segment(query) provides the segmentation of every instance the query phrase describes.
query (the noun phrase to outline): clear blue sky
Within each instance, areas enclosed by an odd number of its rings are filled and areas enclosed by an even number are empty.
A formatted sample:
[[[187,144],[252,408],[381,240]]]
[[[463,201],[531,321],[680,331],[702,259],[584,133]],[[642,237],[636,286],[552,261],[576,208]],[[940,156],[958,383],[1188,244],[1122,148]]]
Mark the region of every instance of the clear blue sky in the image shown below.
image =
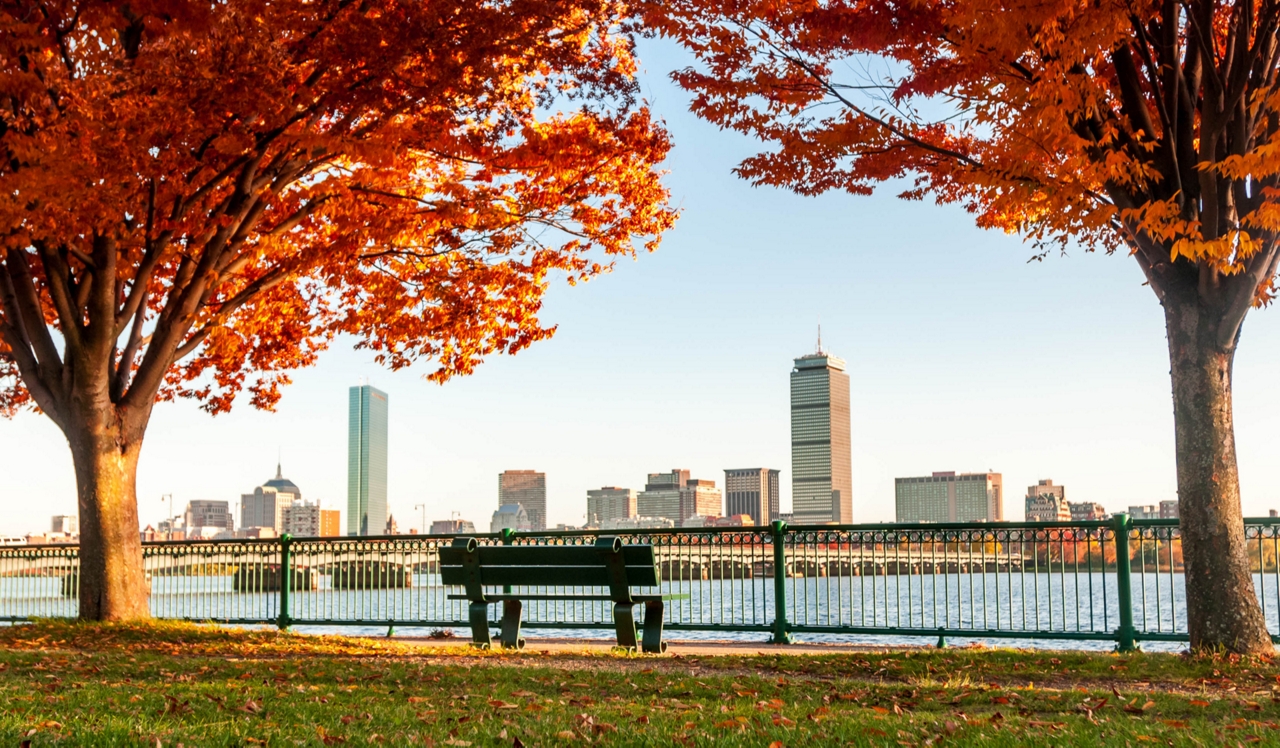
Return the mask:
[[[485,530],[497,500],[497,474],[507,468],[547,472],[549,522],[581,523],[588,489],[611,484],[641,489],[646,473],[682,467],[722,485],[724,468],[771,467],[783,470],[783,507],[790,504],[788,377],[792,358],[812,351],[819,317],[826,347],[850,362],[855,520],[893,520],[893,478],[942,470],[1003,472],[1007,517],[1021,519],[1024,487],[1044,477],[1066,485],[1069,499],[1099,501],[1112,510],[1175,497],[1171,396],[1161,310],[1131,258],[1084,253],[1028,264],[1032,250],[1017,238],[977,230],[960,210],[897,200],[890,189],[870,198],[835,195],[814,199],[746,185],[729,170],[756,145],[696,120],[665,74],[684,59],[666,45],[648,42],[642,46],[646,95],[675,137],[667,182],[684,215],[656,254],[620,262],[615,272],[583,286],[553,288],[544,317],[560,325],[558,335],[515,357],[492,359],[470,377],[438,386],[422,380],[425,369],[390,374],[342,340],[313,368],[298,373],[275,414],[255,412],[243,402],[230,414],[211,418],[189,403],[158,405],[144,449],[138,484],[141,519],[154,524],[166,514],[160,495],[172,492],[179,507],[191,499],[236,499],[273,475],[279,448],[286,473],[306,496],[345,510],[347,388],[363,376],[390,394],[390,508],[403,529],[421,524],[415,504],[426,503],[428,520],[459,512]],[[1280,441],[1274,382],[1280,379],[1280,310],[1262,310],[1247,320],[1236,368],[1236,420],[1245,514],[1280,508],[1280,486],[1274,472]],[[0,534],[46,529],[50,514],[75,512],[74,481],[67,447],[57,428],[38,415],[0,422]]]

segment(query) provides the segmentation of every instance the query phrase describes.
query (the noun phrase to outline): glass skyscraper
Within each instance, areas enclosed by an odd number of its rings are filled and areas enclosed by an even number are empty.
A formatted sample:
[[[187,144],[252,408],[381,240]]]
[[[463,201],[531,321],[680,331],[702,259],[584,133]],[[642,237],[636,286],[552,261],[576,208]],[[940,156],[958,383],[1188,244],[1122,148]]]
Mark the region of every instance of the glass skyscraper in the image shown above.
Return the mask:
[[[388,413],[387,394],[371,386],[363,385],[349,388],[349,436],[347,536],[380,535],[386,533],[387,513]]]
[[[820,344],[817,352],[795,359],[791,377],[791,418],[793,505],[793,523],[852,523],[850,396],[850,386],[844,360],[822,351]]]

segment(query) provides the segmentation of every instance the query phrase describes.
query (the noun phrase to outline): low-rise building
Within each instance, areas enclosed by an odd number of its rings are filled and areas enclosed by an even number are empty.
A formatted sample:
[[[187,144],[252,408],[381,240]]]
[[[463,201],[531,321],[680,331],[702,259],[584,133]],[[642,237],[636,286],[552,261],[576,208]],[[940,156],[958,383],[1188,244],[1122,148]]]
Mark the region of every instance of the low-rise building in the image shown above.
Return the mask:
[[[1128,513],[1131,519],[1160,519],[1160,511],[1158,505],[1132,505],[1128,507]]]
[[[434,535],[459,535],[474,534],[477,532],[473,522],[461,519],[449,519],[447,520],[436,520],[431,523],[430,527],[429,534]]]
[[[1003,521],[1002,474],[992,472],[984,473],[958,474],[953,471],[940,471],[928,476],[895,479],[896,518],[898,523],[935,522],[986,522]]]
[[[1026,521],[1033,522],[1065,522],[1071,519],[1070,509],[1065,498],[1065,488],[1060,485],[1055,485],[1051,479],[1038,480],[1037,485],[1028,487],[1025,502],[1025,513]]]
[[[183,524],[188,530],[189,534],[198,535],[205,535],[203,528],[212,528],[218,531],[225,530],[229,531],[234,529],[234,519],[227,501],[213,500],[193,500],[188,503],[183,519]]]
[[[40,534],[30,534],[25,537],[25,545],[56,545],[75,544],[79,542],[79,537],[65,533],[49,532]]]
[[[600,530],[629,530],[659,528],[675,528],[675,522],[669,518],[661,517],[645,517],[641,516],[610,521],[602,524]]]
[[[53,533],[74,536],[79,534],[78,518],[77,515],[54,515],[51,520],[51,524],[50,531]]]
[[[318,502],[299,502],[293,504],[284,510],[282,519],[285,532],[295,537],[335,537],[341,535],[340,510],[324,510]]]
[[[737,514],[726,517],[710,515],[696,515],[682,520],[680,526],[692,528],[703,527],[714,527],[723,528],[756,526],[754,520],[749,514]]]
[[[1107,519],[1109,515],[1101,504],[1094,502],[1068,502],[1068,506],[1070,511],[1072,521],[1097,521]]]
[[[528,515],[523,506],[519,504],[501,505],[498,510],[492,515],[490,533],[497,533],[504,529],[510,529],[518,531],[528,531],[532,529]]]
[[[1159,506],[1159,516],[1163,519],[1176,519],[1180,518],[1179,504],[1178,500],[1162,500]]]

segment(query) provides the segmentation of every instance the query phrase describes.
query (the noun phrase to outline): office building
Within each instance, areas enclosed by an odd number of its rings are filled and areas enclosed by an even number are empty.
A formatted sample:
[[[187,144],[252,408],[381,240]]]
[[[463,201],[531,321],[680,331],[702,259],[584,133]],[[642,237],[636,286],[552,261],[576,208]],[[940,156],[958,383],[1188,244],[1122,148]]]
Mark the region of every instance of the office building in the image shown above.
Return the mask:
[[[335,537],[341,535],[340,510],[323,510],[318,502],[298,502],[285,509],[283,515],[284,531],[295,537]]]
[[[1054,484],[1052,480],[1046,479],[1038,481],[1037,485],[1028,487],[1025,501],[1026,521],[1033,522],[1054,522],[1071,520],[1071,511],[1065,498],[1065,487]]]
[[[587,490],[587,525],[591,527],[603,527],[604,523],[618,520],[631,518],[637,516],[637,501],[635,493],[632,489],[615,487],[603,487],[596,490]]]
[[[1159,516],[1163,519],[1176,519],[1180,518],[1179,504],[1178,500],[1162,500],[1159,505]]]
[[[749,515],[755,525],[766,525],[778,518],[780,507],[780,471],[767,468],[725,469],[725,515],[730,516],[742,514]]]
[[[714,481],[698,479],[689,479],[680,490],[680,503],[679,520],[694,516],[720,516],[723,511],[723,499],[721,491],[717,488]]]
[[[546,529],[546,478],[545,473],[528,470],[509,470],[499,474],[499,506],[520,504],[527,512],[531,529],[540,531]]]
[[[1160,508],[1156,505],[1132,505],[1128,507],[1128,513],[1131,519],[1160,519]]]
[[[689,479],[689,471],[684,469],[675,469],[668,473],[648,474],[645,489],[637,495],[637,515],[642,517],[657,518],[666,518],[678,523],[680,519],[680,491]]]
[[[497,533],[504,529],[511,529],[519,531],[527,531],[531,529],[528,515],[524,507],[518,504],[502,505],[492,516],[490,532]]]
[[[850,388],[844,360],[822,351],[820,336],[817,352],[796,359],[790,376],[793,512],[796,524],[852,522],[850,399]]]
[[[241,520],[240,525],[242,529],[257,528],[271,528],[277,535],[283,532],[283,511],[296,502],[301,501],[300,489],[290,480],[284,478],[279,464],[276,477],[259,486],[251,494],[241,494]]]
[[[1068,506],[1070,511],[1072,521],[1093,521],[1108,519],[1108,514],[1103,506],[1095,502],[1068,502]]]
[[[671,519],[676,524],[687,518],[696,515],[721,515],[723,496],[714,481],[690,478],[688,469],[675,469],[668,473],[649,474],[644,491],[640,492],[636,499],[636,513],[643,517]]]
[[[61,534],[69,536],[78,535],[78,515],[54,515],[51,519],[51,533],[57,534]]]
[[[429,534],[436,535],[473,534],[477,532],[475,526],[471,521],[459,519],[450,519],[448,520],[437,520],[433,521],[430,527]]]
[[[898,523],[931,522],[956,522],[1003,521],[1002,475],[998,473],[957,474],[953,471],[936,472],[926,477],[896,478],[895,483],[896,517]]]
[[[189,533],[195,535],[206,536],[205,529],[216,529],[215,533],[223,531],[230,532],[234,530],[234,520],[228,501],[208,500],[193,500],[188,503],[187,508],[183,516],[183,523]]]
[[[379,535],[385,532],[387,524],[388,404],[387,394],[369,385],[350,387],[349,396],[348,506],[347,523],[347,536]]]

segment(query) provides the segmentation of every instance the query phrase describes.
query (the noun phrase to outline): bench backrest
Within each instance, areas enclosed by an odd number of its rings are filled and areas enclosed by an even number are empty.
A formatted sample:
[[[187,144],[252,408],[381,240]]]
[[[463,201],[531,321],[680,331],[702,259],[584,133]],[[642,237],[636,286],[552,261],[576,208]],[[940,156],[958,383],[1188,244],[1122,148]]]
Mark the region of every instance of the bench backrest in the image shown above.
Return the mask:
[[[597,586],[610,587],[615,596],[633,586],[655,586],[660,581],[653,545],[623,545],[618,537],[601,537],[591,546],[538,545],[480,546],[474,538],[456,538],[453,545],[441,547],[439,553],[442,582],[447,585],[466,585],[471,598],[483,587],[505,585],[568,586]]]

